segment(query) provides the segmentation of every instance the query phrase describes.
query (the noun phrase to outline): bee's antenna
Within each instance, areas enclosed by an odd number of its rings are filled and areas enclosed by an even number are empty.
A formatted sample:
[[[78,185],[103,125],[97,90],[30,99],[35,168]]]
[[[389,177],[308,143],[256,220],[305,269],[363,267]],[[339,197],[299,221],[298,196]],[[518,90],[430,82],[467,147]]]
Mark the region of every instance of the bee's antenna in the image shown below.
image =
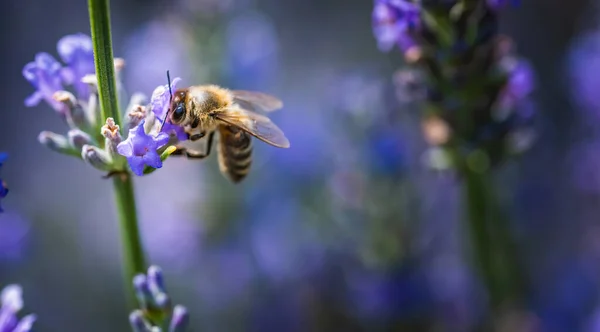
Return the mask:
[[[170,74],[169,70],[167,70],[167,74],[168,84],[170,96],[170,103],[172,100],[173,96],[171,87],[171,83]]]
[[[169,93],[170,93],[169,104],[169,108],[166,113],[160,129],[159,132],[162,132],[163,127],[165,123],[167,120],[171,105],[173,97],[171,86],[171,82],[169,70],[167,70],[167,74]]]

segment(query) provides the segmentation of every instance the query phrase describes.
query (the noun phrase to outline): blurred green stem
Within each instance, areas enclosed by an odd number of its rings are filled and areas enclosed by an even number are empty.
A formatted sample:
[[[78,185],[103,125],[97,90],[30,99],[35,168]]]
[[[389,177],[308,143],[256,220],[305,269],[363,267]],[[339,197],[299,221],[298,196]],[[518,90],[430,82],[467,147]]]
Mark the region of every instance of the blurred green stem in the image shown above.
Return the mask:
[[[99,95],[100,99],[101,119],[111,117],[118,123],[121,119],[118,103],[111,36],[109,0],[89,0],[88,4],[90,19],[92,41],[93,41],[95,67],[97,75]],[[144,252],[140,240],[133,184],[130,173],[113,177],[113,183],[123,249],[124,273],[129,296],[133,307],[135,296],[132,283],[132,279],[136,274],[145,272],[145,265]]]
[[[492,314],[496,314],[507,305],[520,305],[525,287],[524,279],[518,258],[515,242],[512,236],[510,223],[502,212],[495,196],[490,170],[486,168],[482,169],[470,167],[468,163],[463,163],[462,170],[463,184],[466,218],[466,230],[470,239],[472,253],[475,267],[487,289],[489,298],[489,302]]]

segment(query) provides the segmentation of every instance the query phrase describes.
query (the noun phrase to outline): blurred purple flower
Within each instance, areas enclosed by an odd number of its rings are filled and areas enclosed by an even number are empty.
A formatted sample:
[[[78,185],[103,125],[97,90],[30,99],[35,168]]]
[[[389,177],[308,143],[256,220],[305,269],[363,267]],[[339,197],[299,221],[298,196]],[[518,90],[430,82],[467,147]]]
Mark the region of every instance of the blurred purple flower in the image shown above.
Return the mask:
[[[408,166],[408,162],[407,160],[408,154],[403,137],[399,134],[397,130],[381,128],[375,132],[369,140],[371,158],[374,169],[379,172],[386,174],[393,175],[398,174]]]
[[[314,230],[307,227],[302,227],[298,220],[300,213],[298,205],[291,201],[271,200],[270,203],[252,214],[255,219],[251,232],[251,239],[256,262],[261,270],[272,279],[279,281],[283,280],[304,278],[322,266],[324,253],[324,248],[318,243],[317,235]]]
[[[205,248],[202,257],[202,270],[197,279],[199,280],[198,286],[199,299],[217,311],[224,308],[230,307],[232,303],[248,291],[255,276],[255,272],[252,264],[252,260],[248,251],[236,246],[228,244],[222,247]]]
[[[28,107],[36,106],[40,101],[44,100],[55,109],[58,113],[64,113],[64,109],[62,104],[53,98],[53,94],[58,91],[63,89],[62,65],[53,57],[47,53],[43,52],[37,54],[34,61],[26,64],[23,70],[23,75],[27,81],[31,83],[36,90],[32,95],[25,100],[25,105]]]
[[[373,31],[378,42],[378,46],[381,51],[389,51],[396,45],[404,52],[414,45],[413,39],[410,35],[411,30],[417,28],[420,24],[420,9],[416,4],[406,0],[375,0],[375,5],[372,15]]]
[[[578,190],[589,193],[600,193],[600,141],[596,139],[576,145],[571,151],[568,159],[571,170],[571,181]]]
[[[6,183],[0,177],[0,203],[2,199],[6,197],[9,191]],[[0,170],[2,167],[3,163],[7,160],[8,156],[6,153],[0,152]],[[2,206],[0,205],[0,213],[3,212]]]
[[[279,48],[276,29],[273,23],[263,14],[251,11],[233,19],[228,25],[226,32],[227,52],[227,58],[228,62],[226,68],[229,80],[234,84],[245,89],[250,89],[261,90],[267,88],[274,81],[274,77],[278,70],[279,58]]]
[[[402,268],[387,272],[356,270],[348,271],[345,279],[348,289],[346,304],[351,312],[363,318],[387,318],[418,315],[422,316],[431,310],[433,303],[428,285],[422,272],[415,270],[411,265]]]
[[[181,76],[185,82],[195,82],[206,81],[206,69],[203,64],[207,61],[192,48],[197,44],[191,26],[186,25],[180,16],[166,16],[162,19],[150,22],[142,26],[127,39],[124,56],[128,60],[125,72],[127,81],[131,83],[131,88],[135,91],[151,91],[156,88],[158,82],[166,82],[166,68],[175,76]],[[147,43],[150,39],[153,43]]]
[[[153,92],[151,99],[151,110],[161,124],[166,121],[166,116],[170,106],[170,92],[176,91],[176,85],[182,79],[179,77],[175,77],[171,83],[171,90],[169,90],[168,84],[157,87]],[[175,135],[179,141],[187,140],[187,135],[183,127],[171,123],[168,121],[162,126],[162,130],[161,132]]]
[[[30,223],[20,215],[10,210],[10,211],[0,214],[0,261],[5,261],[19,260],[22,256],[29,237],[30,227]]]
[[[68,35],[60,39],[57,44],[57,50],[63,61],[67,66],[62,72],[65,84],[74,86],[79,98],[85,100],[89,97],[90,90],[88,84],[81,81],[84,76],[95,73],[95,68],[92,41],[90,36],[80,33],[76,34]]]
[[[506,57],[500,64],[507,74],[508,80],[499,98],[498,102],[502,108],[509,109],[516,107],[518,103],[527,98],[533,91],[535,87],[535,78],[533,69],[529,63],[522,59],[518,59],[511,57]]]
[[[600,99],[598,96],[598,89],[600,89],[600,57],[600,31],[594,31],[582,35],[575,40],[570,50],[567,62],[567,68],[570,78],[569,86],[573,97],[573,101],[585,109],[589,115],[593,115],[593,123],[600,121]]]
[[[156,150],[168,143],[169,139],[168,135],[164,133],[160,133],[155,136],[151,136],[145,133],[144,127],[145,119],[139,125],[134,128],[130,129],[129,134],[126,140],[118,144],[117,148],[118,153],[126,157],[130,167],[134,174],[142,177],[145,164],[146,165],[155,168],[162,168],[162,162]]]
[[[17,316],[18,312],[23,308],[22,289],[19,285],[9,285],[4,288],[0,294],[0,332],[26,332],[31,331],[33,324],[36,320],[36,316],[32,314],[26,316],[19,320]]]
[[[164,278],[161,268],[155,265],[153,265],[148,268],[147,274],[139,274],[134,277],[133,283],[137,298],[143,310],[134,310],[130,315],[130,323],[135,332],[141,332],[150,331],[152,326],[151,321],[156,322],[158,326],[163,325],[158,322],[156,317],[146,317],[149,315],[160,313],[159,320],[165,320],[170,314],[169,332],[176,332],[185,331],[189,322],[189,316],[187,310],[184,306],[178,305],[172,307],[170,298],[167,293],[165,285]]]

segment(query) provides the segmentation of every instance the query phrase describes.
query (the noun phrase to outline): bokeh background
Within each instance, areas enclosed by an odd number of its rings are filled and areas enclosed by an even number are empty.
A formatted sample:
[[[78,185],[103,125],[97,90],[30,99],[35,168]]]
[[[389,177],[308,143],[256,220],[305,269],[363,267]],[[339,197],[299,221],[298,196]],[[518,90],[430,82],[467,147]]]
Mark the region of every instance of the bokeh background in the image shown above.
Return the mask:
[[[136,181],[142,235],[151,261],[163,267],[172,298],[190,309],[192,331],[467,331],[482,314],[484,291],[465,258],[460,199],[454,179],[425,169],[422,159],[425,144],[421,138],[417,110],[405,105],[406,92],[394,77],[403,64],[399,52],[380,53],[371,29],[372,0],[119,0],[111,3],[115,55],[126,60],[124,79],[128,91],[150,94],[155,87],[166,83],[165,70],[183,79],[181,86],[213,82],[233,88],[264,90],[283,98],[286,107],[271,116],[291,140],[292,148],[286,151],[256,143],[252,174],[241,185],[233,185],[219,174],[215,157],[197,163],[172,157],[160,171]],[[497,171],[499,193],[517,231],[531,285],[527,310],[507,317],[501,331],[600,331],[600,14],[598,0],[531,0],[502,14],[502,30],[514,38],[520,54],[530,60],[537,74],[536,100],[540,114],[537,142],[528,153]],[[36,331],[129,331],[121,268],[119,239],[110,184],[81,162],[55,153],[37,143],[40,130],[66,131],[65,125],[46,104],[27,109],[22,102],[33,90],[20,71],[40,50],[56,55],[56,43],[61,36],[78,32],[90,33],[86,1],[9,0],[2,4],[0,65],[3,106],[0,122],[0,150],[11,155],[1,172],[11,189],[0,218],[0,286],[15,282],[24,286],[25,311],[37,313]]]

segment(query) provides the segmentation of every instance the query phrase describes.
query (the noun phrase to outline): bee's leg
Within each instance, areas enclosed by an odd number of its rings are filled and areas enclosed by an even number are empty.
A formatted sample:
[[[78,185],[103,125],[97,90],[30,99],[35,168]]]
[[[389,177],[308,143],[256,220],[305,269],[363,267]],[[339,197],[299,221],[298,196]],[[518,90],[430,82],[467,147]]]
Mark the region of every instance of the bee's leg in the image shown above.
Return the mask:
[[[180,155],[184,154],[187,157],[191,159],[202,159],[210,155],[212,146],[213,145],[214,131],[209,134],[208,139],[206,145],[206,149],[204,153],[194,150],[182,148],[178,148],[173,154]]]

